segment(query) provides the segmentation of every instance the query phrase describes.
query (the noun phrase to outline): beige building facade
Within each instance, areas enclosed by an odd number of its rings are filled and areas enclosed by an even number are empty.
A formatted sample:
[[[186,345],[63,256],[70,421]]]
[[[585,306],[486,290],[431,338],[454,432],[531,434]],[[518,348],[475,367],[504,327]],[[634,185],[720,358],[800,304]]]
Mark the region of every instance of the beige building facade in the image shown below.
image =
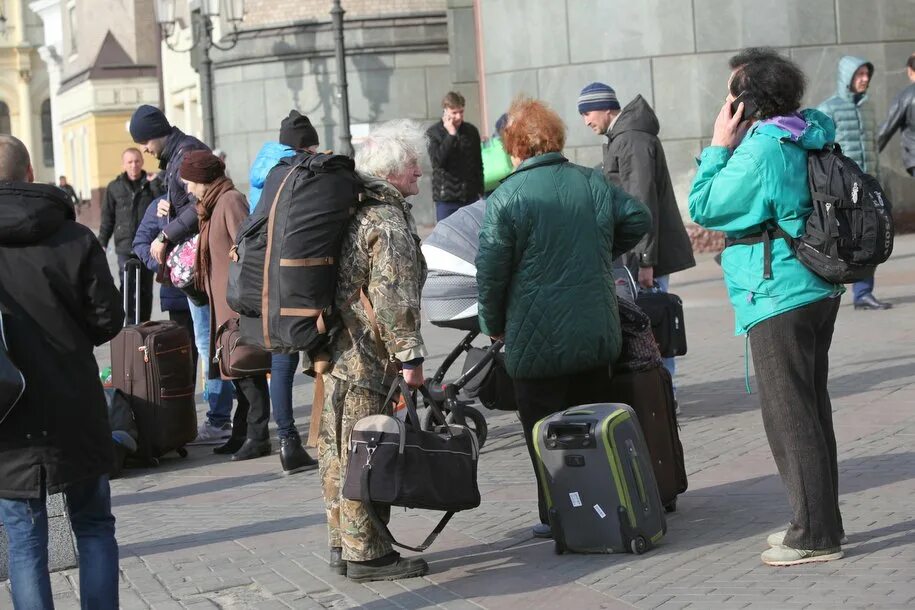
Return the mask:
[[[4,18],[4,27],[0,34],[0,133],[11,134],[24,142],[29,149],[37,180],[43,182],[55,181],[53,126],[48,73],[38,51],[43,44],[43,33],[40,21],[24,0],[0,0],[0,13]]]

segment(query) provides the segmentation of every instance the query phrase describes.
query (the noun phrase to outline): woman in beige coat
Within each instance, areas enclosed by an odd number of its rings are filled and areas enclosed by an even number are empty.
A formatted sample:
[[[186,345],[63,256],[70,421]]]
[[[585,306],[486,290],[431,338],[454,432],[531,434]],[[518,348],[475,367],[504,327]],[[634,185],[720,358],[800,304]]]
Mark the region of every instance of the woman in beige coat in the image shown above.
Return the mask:
[[[216,354],[216,328],[239,315],[227,304],[227,291],[230,250],[234,244],[238,229],[248,214],[248,204],[244,195],[235,189],[233,182],[226,176],[224,163],[209,151],[200,150],[188,152],[184,157],[179,174],[187,186],[187,190],[197,198],[197,208],[200,232],[195,268],[195,287],[208,295],[210,310],[210,354]],[[271,451],[268,428],[269,414],[269,392],[265,374],[239,378],[221,377],[234,383],[238,402],[233,420],[232,437],[222,446],[213,450],[217,453],[233,453],[233,462],[270,455]]]

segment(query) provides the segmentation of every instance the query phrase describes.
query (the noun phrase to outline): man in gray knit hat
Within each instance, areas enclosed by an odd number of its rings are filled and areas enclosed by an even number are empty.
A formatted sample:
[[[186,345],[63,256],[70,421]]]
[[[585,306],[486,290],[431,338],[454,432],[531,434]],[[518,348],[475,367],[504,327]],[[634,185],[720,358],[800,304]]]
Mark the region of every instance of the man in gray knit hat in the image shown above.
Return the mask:
[[[596,133],[607,138],[603,145],[603,170],[606,178],[646,205],[652,213],[652,228],[635,248],[628,254],[627,266],[637,273],[639,285],[649,290],[655,285],[664,292],[668,290],[670,274],[696,266],[692,250],[675,197],[663,148],[658,136],[659,122],[653,110],[642,96],[638,95],[624,107],[620,105],[615,91],[608,85],[596,82],[588,85],[582,90],[578,99],[578,110],[585,124]],[[665,366],[673,377],[675,370],[674,358],[664,358]]]

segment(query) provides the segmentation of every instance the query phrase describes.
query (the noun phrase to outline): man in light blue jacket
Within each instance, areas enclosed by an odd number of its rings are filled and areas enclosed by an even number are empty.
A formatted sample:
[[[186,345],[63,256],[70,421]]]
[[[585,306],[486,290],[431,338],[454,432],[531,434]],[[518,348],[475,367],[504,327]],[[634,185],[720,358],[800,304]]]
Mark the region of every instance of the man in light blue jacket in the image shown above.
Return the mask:
[[[874,70],[873,64],[862,58],[851,56],[844,56],[839,61],[837,75],[837,93],[823,102],[818,109],[831,118],[836,126],[835,141],[842,147],[843,153],[858,164],[863,171],[879,178],[879,173],[876,140],[876,120],[872,105],[865,103],[868,97],[867,92]],[[873,277],[855,283],[853,287],[854,309],[873,310],[889,309],[893,305],[878,300],[873,294],[874,280]]]

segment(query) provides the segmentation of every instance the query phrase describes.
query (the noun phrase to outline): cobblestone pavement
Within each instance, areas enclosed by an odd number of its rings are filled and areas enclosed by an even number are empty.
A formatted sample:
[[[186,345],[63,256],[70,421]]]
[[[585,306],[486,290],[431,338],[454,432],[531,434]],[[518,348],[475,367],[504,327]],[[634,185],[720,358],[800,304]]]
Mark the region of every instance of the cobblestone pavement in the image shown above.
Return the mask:
[[[554,555],[551,542],[532,539],[529,528],[537,520],[533,475],[514,414],[487,413],[491,435],[481,455],[480,480],[483,502],[479,509],[458,514],[426,556],[432,567],[428,577],[392,583],[355,584],[327,570],[325,529],[319,482],[315,472],[281,477],[277,455],[236,465],[211,454],[209,447],[193,447],[189,459],[167,458],[157,470],[134,470],[112,484],[121,553],[121,598],[124,609],[285,608],[551,608],[565,606],[581,608],[915,608],[915,397],[915,270],[915,235],[899,238],[893,259],[877,273],[878,295],[897,305],[888,312],[854,312],[846,295],[834,339],[831,384],[840,455],[841,503],[849,539],[844,560],[818,565],[781,569],[765,568],[758,559],[767,534],[783,527],[789,517],[786,499],[765,441],[755,396],[744,390],[745,342],[732,336],[733,316],[725,301],[719,268],[706,256],[697,268],[675,276],[672,289],[685,299],[690,354],[679,360],[678,391],[683,410],[681,422],[690,487],[669,519],[669,532],[659,547],[644,555]],[[439,515],[394,510],[392,530],[406,540],[420,541]],[[58,608],[77,608],[77,571],[53,575]],[[460,336],[458,332],[428,327],[425,334],[439,361]],[[296,385],[296,418],[304,436],[308,423],[311,387],[302,377]],[[0,586],[0,608],[11,608],[6,586]]]

